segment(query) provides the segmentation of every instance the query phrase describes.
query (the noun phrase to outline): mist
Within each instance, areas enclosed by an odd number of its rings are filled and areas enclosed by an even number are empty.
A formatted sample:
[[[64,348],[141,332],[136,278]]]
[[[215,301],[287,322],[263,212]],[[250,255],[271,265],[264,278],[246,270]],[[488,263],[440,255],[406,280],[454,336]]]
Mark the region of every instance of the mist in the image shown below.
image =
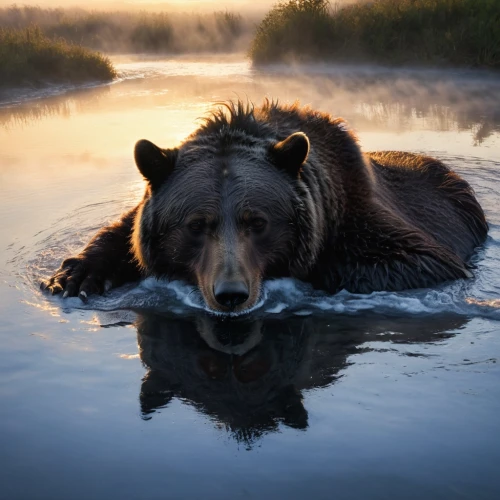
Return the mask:
[[[59,0],[40,0],[32,2],[21,2],[17,3],[18,6],[29,5],[35,5],[46,8],[84,8],[96,10],[144,11],[193,12],[206,12],[216,10],[245,11],[266,11],[277,1],[267,0],[257,0],[253,1],[243,0],[227,0],[219,2],[208,0],[192,0],[182,1],[178,0],[164,1],[142,1],[138,0],[122,1],[110,1],[88,0],[83,4],[74,0],[70,0],[66,2]],[[7,7],[15,3],[11,0],[0,0],[0,7]]]
[[[216,10],[225,10],[242,13],[264,13],[279,1],[277,0],[224,0],[220,1],[206,0],[172,0],[168,1],[160,0],[146,0],[110,1],[88,0],[83,4],[74,0],[70,0],[66,2],[62,0],[41,0],[30,2],[14,2],[11,0],[0,0],[0,7],[9,7],[15,3],[19,6],[28,5],[35,5],[46,8],[83,8],[95,10],[146,11],[156,12],[160,11],[171,12],[210,12]],[[331,2],[332,6],[342,4],[355,3],[361,0],[335,0]]]

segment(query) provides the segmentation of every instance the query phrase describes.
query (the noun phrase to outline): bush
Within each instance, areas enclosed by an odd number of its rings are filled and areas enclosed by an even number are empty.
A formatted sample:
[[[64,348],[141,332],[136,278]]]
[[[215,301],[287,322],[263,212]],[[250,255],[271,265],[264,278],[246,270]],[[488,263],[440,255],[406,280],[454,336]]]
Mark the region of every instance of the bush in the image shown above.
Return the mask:
[[[62,40],[55,40],[47,38],[37,26],[20,30],[10,29],[0,29],[0,73],[2,77],[0,84],[4,86],[10,85],[70,82],[107,81],[115,77],[116,73],[112,65],[108,59],[100,54],[76,45],[71,45]]]
[[[359,3],[332,10],[326,0],[296,0],[277,4],[268,14],[258,27],[250,49],[250,55],[254,63],[266,63],[286,60],[291,57],[301,60],[331,60],[351,62],[370,62],[388,64],[400,64],[445,65],[493,68],[500,68],[500,2],[496,0],[375,0],[369,3]]]
[[[296,0],[278,3],[265,17],[257,28],[250,50],[251,59],[256,63],[264,63],[287,59],[288,57],[293,56],[300,59],[311,56],[320,58],[328,55],[324,49],[325,43],[331,30],[331,19],[328,9],[329,3],[325,0]]]

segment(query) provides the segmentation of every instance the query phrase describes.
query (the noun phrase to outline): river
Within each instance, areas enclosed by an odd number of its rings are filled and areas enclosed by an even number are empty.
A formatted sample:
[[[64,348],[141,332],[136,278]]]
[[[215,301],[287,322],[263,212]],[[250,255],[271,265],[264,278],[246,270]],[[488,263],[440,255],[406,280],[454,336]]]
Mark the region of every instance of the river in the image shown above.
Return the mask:
[[[180,498],[496,499],[500,494],[500,77],[488,73],[317,65],[255,69],[241,56],[182,57],[171,59],[115,57],[121,77],[111,85],[12,92],[0,108],[0,480],[0,499],[133,499]],[[238,98],[260,103],[265,96],[287,102],[297,100],[346,119],[357,134],[364,150],[403,150],[426,153],[444,160],[472,184],[491,224],[487,243],[474,255],[474,278],[427,290],[359,296],[343,293],[330,297],[292,280],[269,281],[256,311],[227,322],[208,315],[187,284],[145,280],[88,301],[44,296],[37,286],[65,257],[79,250],[97,229],[139,201],[144,185],[133,161],[132,146],[144,137],[164,147],[173,147],[193,131],[214,102]]]

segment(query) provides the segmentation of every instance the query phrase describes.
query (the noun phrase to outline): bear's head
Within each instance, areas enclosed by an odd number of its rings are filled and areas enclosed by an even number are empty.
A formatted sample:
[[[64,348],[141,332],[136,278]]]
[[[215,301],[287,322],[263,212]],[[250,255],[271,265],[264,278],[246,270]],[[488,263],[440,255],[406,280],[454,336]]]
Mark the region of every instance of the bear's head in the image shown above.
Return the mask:
[[[172,279],[182,279],[197,285],[208,307],[214,311],[237,312],[251,308],[259,301],[263,277],[297,276],[309,266],[300,249],[308,239],[308,229],[314,225],[310,219],[314,214],[314,204],[299,175],[309,152],[309,140],[303,133],[297,132],[281,140],[257,138],[233,130],[226,133],[193,135],[178,149],[164,150],[145,140],[138,141],[134,150],[137,167],[148,183],[145,196],[136,219],[132,242],[136,258],[147,274]]]

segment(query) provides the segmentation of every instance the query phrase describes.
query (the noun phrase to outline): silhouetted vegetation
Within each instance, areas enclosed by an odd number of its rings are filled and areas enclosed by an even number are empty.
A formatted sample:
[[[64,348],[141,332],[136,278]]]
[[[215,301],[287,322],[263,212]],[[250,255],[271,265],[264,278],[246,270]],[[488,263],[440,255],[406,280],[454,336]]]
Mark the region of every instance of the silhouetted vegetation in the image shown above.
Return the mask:
[[[110,62],[103,56],[87,49],[116,53],[156,53],[171,54],[213,52],[235,52],[245,50],[250,45],[250,57],[255,64],[285,61],[311,61],[316,60],[358,63],[437,65],[500,68],[500,0],[376,0],[332,7],[332,2],[325,0],[289,0],[276,4],[258,25],[252,41],[253,20],[227,11],[208,14],[86,11],[82,9],[44,8],[29,6],[0,8],[0,67],[2,78],[0,85],[14,85],[21,82],[109,80],[115,74]]]
[[[250,49],[250,55],[254,63],[266,63],[293,60],[322,60],[346,62],[364,62],[390,64],[444,65],[493,68],[500,68],[500,2],[496,0],[378,0],[333,8],[327,0],[294,0],[279,3],[268,13],[258,27]]]
[[[147,52],[176,54],[194,52],[230,52],[246,50],[250,41],[253,23],[249,20],[245,20],[238,14],[223,11],[205,14],[160,13],[156,12],[123,12],[87,11],[80,9],[47,9],[29,6],[20,7],[12,6],[0,10],[0,27],[23,28],[33,25],[39,26],[43,33],[49,37],[63,38],[70,42],[101,51],[116,53],[136,53]]]
[[[77,45],[69,44],[61,39],[50,39],[41,32],[39,28],[34,27],[16,30],[12,29],[0,29],[0,73],[2,77],[0,81],[0,86],[11,86],[15,85],[69,82],[108,81],[117,75],[110,61],[102,55]]]

